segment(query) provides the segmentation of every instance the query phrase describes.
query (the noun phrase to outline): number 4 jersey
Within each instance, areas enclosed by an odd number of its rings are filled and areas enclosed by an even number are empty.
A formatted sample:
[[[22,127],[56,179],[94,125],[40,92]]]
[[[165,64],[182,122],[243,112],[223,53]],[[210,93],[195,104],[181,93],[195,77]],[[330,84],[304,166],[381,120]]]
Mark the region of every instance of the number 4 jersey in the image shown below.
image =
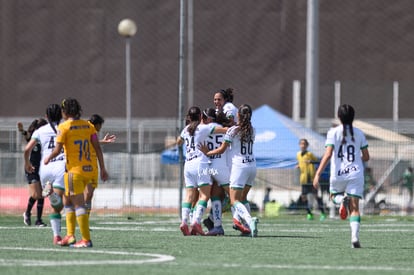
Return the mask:
[[[365,136],[360,129],[353,127],[353,141],[349,126],[346,126],[346,135],[345,139],[346,143],[342,144],[343,136],[343,124],[328,131],[325,146],[334,146],[333,154],[331,159],[330,182],[349,180],[363,177],[364,169],[361,154],[361,150],[367,148],[368,144]]]

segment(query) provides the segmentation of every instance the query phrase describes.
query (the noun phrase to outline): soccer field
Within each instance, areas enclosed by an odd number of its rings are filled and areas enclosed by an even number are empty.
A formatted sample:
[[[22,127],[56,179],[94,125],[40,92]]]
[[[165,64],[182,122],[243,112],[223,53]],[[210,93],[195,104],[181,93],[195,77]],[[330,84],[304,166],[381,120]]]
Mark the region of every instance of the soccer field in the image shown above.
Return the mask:
[[[303,215],[285,215],[275,218],[260,218],[258,238],[242,237],[231,228],[229,215],[224,217],[225,227],[225,236],[218,237],[182,236],[179,227],[179,219],[175,216],[149,216],[128,217],[124,216],[92,216],[91,221],[93,248],[81,249],[52,246],[51,227],[40,228],[23,226],[22,217],[0,216],[0,274],[57,274],[61,275],[70,274],[197,274],[388,274],[414,274],[414,217],[380,217],[366,216],[362,217],[361,236],[361,249],[350,249],[350,233],[348,221],[333,220],[319,221],[307,221]]]

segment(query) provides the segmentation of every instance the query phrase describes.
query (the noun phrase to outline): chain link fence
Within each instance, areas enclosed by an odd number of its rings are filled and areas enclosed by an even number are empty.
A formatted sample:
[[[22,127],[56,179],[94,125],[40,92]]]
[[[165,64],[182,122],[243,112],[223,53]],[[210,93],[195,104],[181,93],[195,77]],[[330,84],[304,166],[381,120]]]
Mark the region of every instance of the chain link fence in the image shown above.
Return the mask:
[[[24,144],[16,129],[16,121],[21,121],[27,126],[34,117],[43,116],[45,106],[69,96],[80,99],[85,118],[94,113],[102,114],[106,120],[101,135],[107,132],[117,134],[117,143],[104,146],[105,159],[110,176],[109,182],[100,182],[94,203],[97,210],[110,214],[120,211],[132,212],[155,211],[179,211],[179,165],[162,164],[161,153],[172,144],[179,132],[178,110],[180,1],[145,0],[95,1],[26,1],[0,0],[0,7],[0,55],[2,62],[0,89],[0,203],[2,211],[20,210],[26,203],[28,194],[23,172],[22,148]],[[414,58],[412,48],[414,37],[411,33],[414,22],[411,12],[414,7],[414,2],[409,0],[384,1],[372,0],[351,1],[331,0],[319,0],[319,99],[319,117],[316,131],[325,136],[334,119],[335,93],[335,80],[341,83],[340,101],[354,105],[359,120],[370,123],[363,130],[368,132],[372,160],[368,164],[373,170],[374,177],[381,186],[377,199],[387,203],[365,213],[399,213],[407,209],[408,196],[406,189],[400,189],[399,180],[405,168],[412,165],[413,156],[410,139],[400,142],[384,134],[384,129],[411,138],[413,134],[411,103],[414,99],[413,88]],[[185,7],[184,106],[198,105],[203,108],[213,106],[213,91],[220,88],[235,87],[235,104],[248,103],[255,109],[266,104],[290,117],[295,100],[292,94],[293,82],[298,79],[301,83],[298,121],[304,125],[305,103],[306,32],[307,0],[221,1],[186,1]],[[133,179],[130,185],[126,182],[128,157],[126,151],[124,39],[116,32],[117,25],[122,18],[133,18],[138,24],[138,34],[131,40],[132,90],[132,129]],[[260,170],[250,199],[261,207],[266,187],[272,187],[271,197],[287,207],[298,198],[300,190],[295,169]],[[394,85],[397,80],[399,85],[397,106]],[[276,153],[279,148],[268,148]]]

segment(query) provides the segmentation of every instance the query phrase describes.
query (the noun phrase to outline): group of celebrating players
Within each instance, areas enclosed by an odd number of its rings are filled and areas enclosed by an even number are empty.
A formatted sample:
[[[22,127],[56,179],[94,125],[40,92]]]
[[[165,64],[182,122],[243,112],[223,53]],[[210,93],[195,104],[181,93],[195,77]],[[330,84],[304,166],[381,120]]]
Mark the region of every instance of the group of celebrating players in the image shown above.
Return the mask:
[[[208,108],[202,111],[198,106],[190,107],[187,114],[187,125],[182,131],[177,140],[178,145],[185,145],[185,156],[184,175],[186,191],[185,197],[182,203],[180,229],[185,237],[191,235],[211,236],[224,235],[224,230],[222,224],[223,203],[229,199],[233,218],[233,228],[240,231],[244,235],[257,236],[257,227],[258,219],[251,216],[250,206],[246,196],[253,185],[256,174],[256,163],[253,151],[253,145],[255,137],[255,132],[251,123],[252,109],[246,103],[237,108],[233,103],[233,88],[224,90],[219,90],[214,93],[214,102],[215,108]],[[203,223],[209,230],[205,233],[201,225],[203,216],[211,199],[211,212],[208,218]]]

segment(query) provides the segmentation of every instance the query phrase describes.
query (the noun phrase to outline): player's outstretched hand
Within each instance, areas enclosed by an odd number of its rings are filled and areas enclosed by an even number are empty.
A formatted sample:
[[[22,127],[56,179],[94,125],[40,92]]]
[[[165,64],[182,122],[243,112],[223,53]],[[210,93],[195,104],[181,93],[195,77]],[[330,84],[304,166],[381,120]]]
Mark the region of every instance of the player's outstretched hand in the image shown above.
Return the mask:
[[[104,144],[108,143],[112,143],[116,141],[116,135],[109,135],[108,132],[100,142]]]

